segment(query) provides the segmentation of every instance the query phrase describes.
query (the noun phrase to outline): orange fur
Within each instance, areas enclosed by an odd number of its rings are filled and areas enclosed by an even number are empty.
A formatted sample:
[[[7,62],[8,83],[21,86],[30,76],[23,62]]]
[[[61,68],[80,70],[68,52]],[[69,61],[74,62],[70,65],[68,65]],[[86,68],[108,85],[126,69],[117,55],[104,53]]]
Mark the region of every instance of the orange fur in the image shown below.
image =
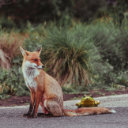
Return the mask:
[[[35,86],[33,86],[29,85],[31,82],[28,84],[28,86],[30,90],[31,98],[30,107],[28,113],[25,115],[29,116],[36,117],[39,104],[42,106],[42,109],[45,114],[51,114],[54,116],[74,116],[87,115],[100,114],[107,113],[111,113],[115,112],[110,110],[110,109],[98,107],[86,108],[81,108],[74,110],[70,110],[64,109],[63,104],[63,95],[61,87],[57,81],[51,76],[46,73],[43,69],[37,69],[39,68],[33,70],[36,71],[38,75],[35,77],[33,79]],[[41,50],[33,52],[30,52],[26,51],[22,48],[21,47],[21,51],[23,55],[24,59],[23,58],[22,70],[24,71],[25,66],[25,62],[28,61],[31,63],[35,63],[37,67],[43,65],[40,60],[40,54]],[[27,78],[24,79],[27,80]],[[28,69],[30,70],[29,67]]]

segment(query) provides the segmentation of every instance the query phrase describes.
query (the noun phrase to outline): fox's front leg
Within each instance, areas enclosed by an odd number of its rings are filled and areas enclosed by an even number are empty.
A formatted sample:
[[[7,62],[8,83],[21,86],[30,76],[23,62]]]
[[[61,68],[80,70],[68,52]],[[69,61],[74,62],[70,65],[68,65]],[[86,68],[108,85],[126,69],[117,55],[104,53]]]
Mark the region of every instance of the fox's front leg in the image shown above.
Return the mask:
[[[25,116],[30,117],[32,114],[33,109],[35,102],[35,92],[34,91],[30,91],[30,100],[29,109],[27,113],[22,116]]]
[[[31,116],[32,117],[34,118],[37,117],[37,113],[39,105],[39,104],[41,101],[42,96],[40,91],[37,91],[35,95],[35,99],[33,109]]]

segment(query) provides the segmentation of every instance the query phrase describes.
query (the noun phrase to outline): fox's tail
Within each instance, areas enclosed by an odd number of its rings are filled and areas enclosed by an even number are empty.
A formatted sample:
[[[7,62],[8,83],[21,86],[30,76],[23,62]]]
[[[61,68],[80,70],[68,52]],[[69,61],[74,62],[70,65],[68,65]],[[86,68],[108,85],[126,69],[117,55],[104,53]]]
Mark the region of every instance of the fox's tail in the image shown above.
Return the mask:
[[[64,115],[67,116],[77,116],[90,115],[103,114],[107,114],[116,113],[116,111],[112,109],[105,108],[101,107],[91,107],[87,108],[85,107],[83,108],[79,108],[74,110],[64,109]]]

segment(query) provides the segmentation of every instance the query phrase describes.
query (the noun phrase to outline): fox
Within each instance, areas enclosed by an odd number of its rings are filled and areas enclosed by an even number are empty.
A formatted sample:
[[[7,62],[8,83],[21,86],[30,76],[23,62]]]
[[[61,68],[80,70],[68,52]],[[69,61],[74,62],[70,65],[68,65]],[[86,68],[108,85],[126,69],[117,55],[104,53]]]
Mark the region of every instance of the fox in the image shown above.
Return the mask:
[[[71,110],[69,109],[64,109],[63,93],[62,90],[61,86],[57,80],[44,71],[44,65],[42,64],[40,56],[42,48],[40,48],[35,51],[31,52],[26,50],[21,47],[20,46],[20,50],[23,56],[22,69],[23,75],[25,82],[25,83],[28,88],[30,92],[30,103],[28,112],[25,114],[23,115],[25,116],[35,118],[37,117],[38,109],[39,105],[41,105],[42,111],[45,115],[49,114],[55,117],[66,116],[71,116],[69,117],[76,116],[90,115],[101,114],[116,113],[116,111],[115,110],[102,107],[88,107],[90,108],[84,107]]]

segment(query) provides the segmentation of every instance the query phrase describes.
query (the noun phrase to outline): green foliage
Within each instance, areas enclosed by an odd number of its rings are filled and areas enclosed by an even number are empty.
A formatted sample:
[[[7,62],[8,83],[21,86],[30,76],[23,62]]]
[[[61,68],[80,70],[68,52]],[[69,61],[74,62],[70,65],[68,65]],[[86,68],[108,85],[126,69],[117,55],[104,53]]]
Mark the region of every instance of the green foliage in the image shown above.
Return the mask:
[[[89,88],[90,87],[85,86],[71,85],[69,86],[62,86],[63,93],[66,94],[83,94],[81,93],[85,94],[88,94]]]
[[[34,26],[29,22],[28,21],[27,28],[25,30],[26,33],[28,33],[29,37],[30,38],[26,38],[23,45],[25,46],[23,47],[29,51],[33,51],[42,46],[43,45],[43,41],[46,36],[46,27],[45,29],[46,23],[42,24],[44,25],[40,24],[38,26]]]
[[[1,29],[3,29],[7,31],[8,31],[15,28],[16,26],[16,24],[10,19],[6,17],[1,17],[0,20],[0,25]]]
[[[93,24],[95,25],[90,25],[89,29],[89,33],[93,34],[92,35],[92,38],[94,42],[94,43],[98,49],[103,60],[113,66],[113,67],[115,71],[119,70],[123,70],[123,69],[127,68],[127,64],[128,60],[127,55],[127,48],[128,38],[128,33],[126,27],[127,29],[127,25],[124,24],[124,25],[121,30],[120,28],[119,28],[111,22],[105,23],[97,22],[99,23]]]
[[[8,71],[4,69],[0,69],[1,73],[0,78],[0,83],[1,89],[0,93],[1,97],[0,98],[6,97],[5,96],[6,93],[6,96],[13,95],[21,96],[22,95],[28,95],[28,91],[26,87],[25,86],[25,85],[22,73],[21,74],[21,69],[19,68],[13,67],[12,69],[8,70]]]
[[[51,73],[63,84],[67,82],[76,83],[82,84],[80,83],[82,82],[87,85],[89,82],[88,76],[89,66],[89,53],[90,55],[92,50],[94,51],[93,47],[94,47],[93,43],[90,43],[86,37],[86,31],[84,27],[80,24],[76,26],[71,29],[68,28],[70,27],[56,27],[55,25],[51,24],[47,27],[40,26],[32,28],[30,24],[29,25],[30,38],[26,39],[24,45],[27,50],[34,51],[33,47],[39,47],[41,44],[43,49],[42,52],[42,59],[46,64],[48,68],[46,69]]]
[[[117,0],[113,1],[110,1],[108,2],[108,6],[107,7],[109,11],[108,11],[113,18],[114,23],[118,25],[120,27],[121,27],[125,18],[125,13],[127,12],[128,6],[128,1],[126,0]]]
[[[128,37],[127,26],[128,22],[126,20],[122,25],[122,27],[120,27],[115,24],[109,18],[105,21],[101,19],[94,22],[90,24],[78,23],[73,22],[73,24],[69,25],[65,25],[59,26],[54,23],[46,23],[34,26],[29,23],[24,31],[28,36],[24,41],[23,46],[26,50],[33,51],[38,47],[42,46],[42,50],[41,57],[42,61],[46,66],[46,71],[51,75],[57,79],[60,83],[64,85],[63,89],[65,93],[66,92],[73,93],[85,92],[91,89],[96,88],[110,88],[110,90],[115,88],[115,85],[121,85],[128,86],[127,76],[127,72],[128,66],[127,67],[128,60],[127,53],[128,55],[127,49]],[[14,56],[12,60],[12,68],[8,71],[1,69],[0,82],[0,89],[2,86],[2,91],[0,91],[1,95],[0,98],[5,98],[11,95],[25,95],[29,93],[24,85],[23,75],[20,68],[22,61],[22,57],[18,51],[18,56]],[[4,34],[4,31],[1,30],[1,33]],[[65,86],[70,84],[70,87]],[[9,50],[11,54],[11,50]],[[15,54],[15,50],[13,53]]]
[[[105,22],[97,21],[89,25],[83,24],[75,24],[71,27],[68,26],[58,27],[54,24],[49,24],[41,25],[33,27],[30,23],[27,31],[32,35],[26,40],[24,44],[26,49],[33,51],[35,50],[34,47],[42,46],[43,50],[41,56],[43,62],[46,66],[46,70],[60,81],[60,83],[72,83],[76,85],[85,85],[86,82],[84,80],[88,78],[90,84],[88,86],[95,86],[99,87],[106,86],[111,86],[117,80],[117,72],[122,71],[127,68],[127,30],[127,22],[125,22],[121,29],[110,21]]]
[[[49,1],[45,0],[37,0],[39,1],[33,0],[19,0],[11,1],[3,0],[0,7],[1,15],[2,15],[8,16],[16,22],[18,26],[19,26],[21,22],[25,22],[29,21],[38,23],[43,21],[54,20],[58,21],[59,20],[65,22],[65,20],[70,19],[70,17],[78,18],[82,20],[83,21],[88,21],[94,18],[95,17],[103,16],[106,9],[107,3],[106,5],[106,0],[78,0],[53,0]]]
[[[123,72],[123,71],[118,72],[116,80],[116,84],[117,83],[121,85],[126,85],[124,86],[128,87],[128,71],[127,70]]]
[[[64,94],[69,93],[67,94],[72,93],[76,93],[74,89],[71,87],[62,86],[63,93],[66,93]]]
[[[70,29],[65,27],[63,28],[51,27],[53,28],[49,30],[51,31],[48,31],[46,39],[44,40],[45,50],[44,50],[42,55],[47,56],[47,64],[48,70],[52,72],[55,77],[63,84],[68,82],[81,84],[82,81],[86,86],[89,82],[88,75],[89,69],[90,71],[89,63],[90,51],[94,50],[93,47],[94,47],[92,43],[90,42],[86,36],[86,32],[84,28],[84,25],[76,25],[76,26]]]
[[[74,4],[74,14],[75,16],[83,21],[92,21],[92,19],[103,16],[106,10],[106,5],[107,7],[106,0],[94,0],[96,1],[92,0],[81,0],[77,1],[79,0],[73,0],[75,1]]]
[[[104,16],[109,16],[113,17],[114,22],[120,26],[121,26],[125,17],[125,15],[124,15],[127,11],[128,5],[128,1],[126,0],[49,0],[51,1],[45,0],[15,0],[11,1],[7,0],[2,0],[2,2],[0,4],[0,12],[1,16],[3,16],[8,20],[4,20],[3,18],[2,22],[3,26],[10,27],[15,26],[11,21],[9,24],[10,19],[11,19],[15,22],[18,27],[24,25],[21,23],[27,23],[27,21],[31,21],[33,23],[41,23],[47,21],[55,21],[60,22],[61,25],[66,24],[70,24],[72,18],[75,19],[77,19],[81,21],[85,21],[88,22],[93,20],[94,19]]]
[[[62,13],[67,11],[69,15],[72,11],[72,4],[73,0],[53,0],[49,1],[45,0],[37,0],[39,1],[31,0],[21,0],[11,1],[3,0],[1,4],[0,11],[4,13],[1,14],[6,15],[8,15],[10,17],[18,24],[21,22],[25,22],[29,21],[38,23],[44,21],[57,19],[63,15]],[[5,4],[2,4],[3,3]]]

